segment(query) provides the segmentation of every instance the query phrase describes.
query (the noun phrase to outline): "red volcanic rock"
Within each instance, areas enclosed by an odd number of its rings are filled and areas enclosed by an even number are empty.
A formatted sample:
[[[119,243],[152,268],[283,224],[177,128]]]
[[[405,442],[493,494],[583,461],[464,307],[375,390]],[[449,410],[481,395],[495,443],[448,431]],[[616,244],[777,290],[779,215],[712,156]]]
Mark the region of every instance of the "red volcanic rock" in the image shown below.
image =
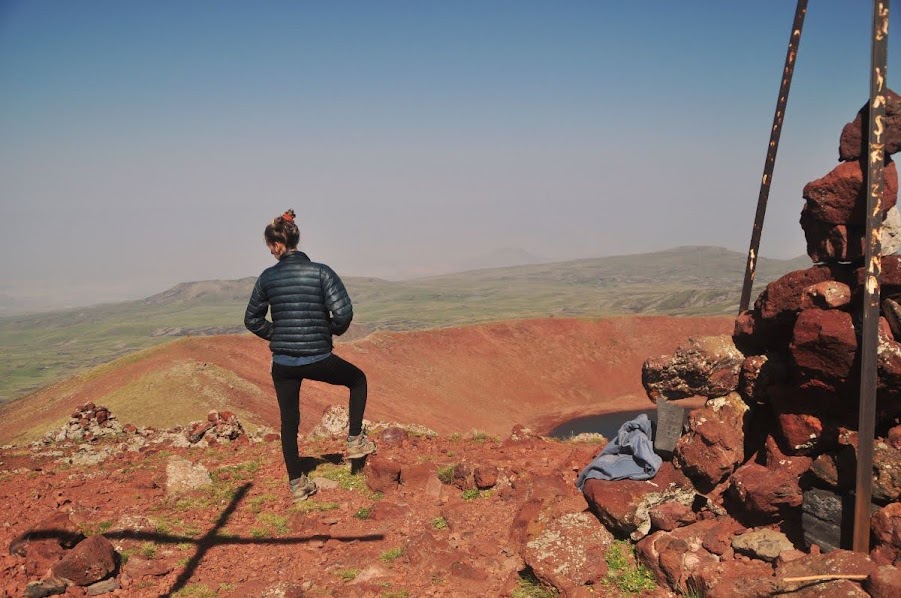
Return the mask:
[[[412,537],[403,549],[404,559],[414,566],[433,571],[447,571],[453,563],[464,560],[466,555],[451,546],[449,542],[444,538],[436,535],[430,531],[425,531],[420,534]]]
[[[701,540],[715,524],[715,520],[706,520],[670,531],[659,531],[639,541],[636,546],[636,555],[639,561],[650,569],[659,583],[666,585],[682,594],[686,593],[688,579],[697,572],[712,568],[719,559],[702,547]]]
[[[193,423],[186,432],[187,440],[193,444],[199,442],[208,431],[213,428],[214,424],[208,421],[203,423],[199,422]]]
[[[473,476],[476,487],[482,490],[491,488],[497,484],[498,478],[498,470],[496,466],[489,464],[477,466],[474,471]]]
[[[806,207],[801,212],[800,224],[804,232],[807,246],[806,252],[813,262],[848,262],[858,260],[865,256],[865,228],[860,226],[825,223],[811,217]]]
[[[743,533],[747,529],[734,519],[728,516],[720,516],[715,521],[715,525],[710,527],[702,539],[702,544],[705,549],[713,554],[720,556],[724,555],[732,550],[732,540],[735,535]]]
[[[790,471],[779,469],[774,470],[753,462],[749,462],[738,469],[731,477],[728,494],[752,520],[761,522],[777,520],[783,517],[787,509],[799,507],[803,500],[803,495],[796,476]]]
[[[640,538],[648,533],[651,524],[648,511],[656,505],[673,500],[687,504],[692,504],[696,492],[688,479],[670,463],[665,461],[653,480],[642,481],[628,480],[608,480],[588,479],[583,486],[583,493],[589,506],[607,528],[621,534],[631,535],[635,539]]]
[[[777,585],[772,566],[760,560],[725,560],[710,567],[694,572],[690,579],[690,586],[706,598],[769,598],[776,593]]]
[[[664,356],[647,359],[642,368],[642,383],[650,399],[655,402],[661,397],[672,400],[699,395],[713,398],[726,395],[737,387],[740,367],[744,356],[739,352],[731,338],[725,335],[689,339],[688,343],[677,348],[673,356]]]
[[[895,598],[901,595],[901,570],[897,567],[884,565],[877,568],[864,583],[864,587],[872,598]]]
[[[897,554],[901,555],[901,503],[895,502],[877,511],[871,519],[871,529],[877,543],[886,545],[892,548]]]
[[[861,575],[868,576],[876,571],[876,566],[866,554],[839,549],[823,554],[813,554],[786,563],[778,568],[777,575],[780,579],[811,576],[849,575]],[[797,582],[793,584],[785,583],[785,590],[797,588],[807,585],[803,582]]]
[[[71,520],[67,513],[57,513],[43,520],[29,529],[11,542],[9,548],[9,553],[21,556],[26,558],[26,572],[31,576],[42,575],[53,565],[62,559],[66,548],[70,548],[82,541],[85,537],[80,530]]]
[[[890,446],[898,450],[901,450],[901,425],[890,428],[888,432],[887,437],[887,441]]]
[[[798,315],[794,328],[792,341],[789,347],[793,361],[806,376],[833,381],[843,381],[851,375],[857,350],[857,338],[851,315],[846,312],[834,310],[806,309]]]
[[[745,355],[758,355],[764,353],[766,349],[766,339],[764,334],[755,334],[755,314],[754,310],[744,310],[735,318],[733,333],[733,341],[736,347]]]
[[[116,569],[115,550],[109,541],[101,535],[94,535],[79,543],[60,561],[52,567],[53,575],[70,582],[74,585],[85,586],[106,578]]]
[[[664,503],[656,506],[649,511],[652,529],[667,531],[671,531],[679,527],[693,523],[697,520],[697,516],[688,505],[673,501]]]
[[[858,161],[842,163],[825,176],[809,183],[804,188],[802,194],[807,201],[805,207],[808,217],[823,223],[834,225],[851,225],[862,227],[866,226],[866,216],[867,194],[865,182],[865,175]],[[896,204],[898,189],[898,179],[896,167],[893,162],[885,166],[885,185],[881,209],[885,212]]]
[[[788,376],[788,369],[787,364],[775,354],[771,356],[765,355],[751,355],[744,360],[740,370],[738,391],[747,403],[751,405],[768,402],[769,398],[769,389],[775,385],[786,381]]]
[[[880,294],[882,298],[894,298],[897,300],[901,293],[901,255],[895,254],[893,255],[883,256],[881,260],[880,283]],[[866,280],[866,268],[861,266],[854,270],[850,283],[852,290],[852,303],[860,301],[864,291]]]
[[[151,576],[158,577],[166,574],[173,570],[173,566],[165,561],[160,559],[149,559],[139,554],[131,556],[122,568],[123,572],[128,574],[132,578],[139,579],[145,576]]]
[[[475,485],[472,474],[472,470],[470,466],[465,463],[459,463],[454,466],[452,484],[461,490],[473,489]]]
[[[381,431],[380,438],[381,442],[385,444],[401,444],[410,437],[407,431],[397,426],[390,426]]]
[[[753,344],[780,351],[784,349],[790,341],[796,318],[801,309],[801,303],[804,290],[813,285],[833,279],[842,281],[852,276],[850,267],[833,264],[814,266],[808,269],[791,272],[770,283],[757,299],[754,310]]]
[[[801,299],[806,288],[825,281],[833,279],[833,273],[829,266],[818,265],[805,270],[791,272],[770,283],[755,303],[755,308],[759,313],[760,318],[765,321],[772,321],[776,320],[794,323],[794,319],[801,308]]]
[[[811,457],[798,455],[792,456],[788,456],[784,454],[773,436],[768,436],[765,442],[764,449],[765,466],[772,470],[778,469],[787,471],[792,476],[799,477],[811,467],[813,460]]]
[[[839,151],[839,159],[843,161],[857,160],[868,153],[869,115],[869,101],[867,101],[859,111],[855,119],[845,125],[840,136]],[[885,96],[886,100],[885,113],[884,152],[887,157],[901,149],[901,96],[889,89],[885,89]]]
[[[849,304],[851,300],[851,291],[848,285],[837,281],[830,280],[813,285],[804,290],[801,302],[801,309],[803,310],[815,308],[820,309],[834,309],[843,307]]]
[[[693,410],[689,416],[689,432],[680,438],[674,451],[675,462],[701,491],[708,491],[725,479],[744,460],[744,417],[748,410],[748,406],[737,393],[732,393],[725,397],[711,400],[701,409]]]
[[[368,488],[374,492],[389,492],[397,489],[401,479],[401,465],[387,458],[376,454],[370,456],[367,460],[365,467],[365,481]]]
[[[901,498],[901,452],[885,443],[877,440],[874,449],[873,460],[874,478],[872,490],[873,501],[877,503],[887,503]]]
[[[569,595],[579,587],[600,582],[606,576],[608,568],[604,557],[606,550],[613,541],[613,536],[589,513],[582,512],[565,514],[551,521],[533,538],[526,543],[522,553],[523,560],[533,571],[538,579],[560,591],[561,595]]]

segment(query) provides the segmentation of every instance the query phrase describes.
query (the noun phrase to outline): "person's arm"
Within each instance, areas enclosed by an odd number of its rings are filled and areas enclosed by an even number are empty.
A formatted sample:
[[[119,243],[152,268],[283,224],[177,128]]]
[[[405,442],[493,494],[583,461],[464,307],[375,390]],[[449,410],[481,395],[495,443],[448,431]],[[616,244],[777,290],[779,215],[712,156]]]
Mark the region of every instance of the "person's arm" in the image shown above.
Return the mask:
[[[320,273],[326,308],[330,313],[330,324],[331,332],[335,335],[342,335],[349,327],[353,318],[353,310],[350,298],[339,276],[328,266],[323,266]]]
[[[261,284],[262,276],[255,283],[252,293],[245,312],[244,321],[246,328],[256,335],[266,340],[271,340],[273,325],[266,318],[269,306],[267,295]]]

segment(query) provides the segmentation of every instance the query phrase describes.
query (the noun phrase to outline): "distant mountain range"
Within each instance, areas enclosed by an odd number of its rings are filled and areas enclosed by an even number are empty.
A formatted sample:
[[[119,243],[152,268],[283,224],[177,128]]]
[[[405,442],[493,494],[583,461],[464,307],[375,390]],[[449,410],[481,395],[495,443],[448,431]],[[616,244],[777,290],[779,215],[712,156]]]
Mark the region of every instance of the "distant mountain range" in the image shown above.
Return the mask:
[[[717,247],[681,247],[661,252],[493,268],[396,282],[373,278],[347,277],[345,281],[355,305],[355,322],[350,335],[355,338],[374,330],[407,330],[519,318],[564,316],[597,317],[624,314],[715,315],[737,313],[746,258],[743,254]],[[160,343],[177,336],[199,336],[243,331],[243,312],[255,278],[249,277],[237,280],[219,280],[184,283],[145,299],[76,309],[0,318],[0,350],[6,358],[0,362],[0,401],[11,400],[54,381],[131,352]],[[811,266],[807,256],[790,260],[759,259],[755,295],[764,284],[788,272]]]

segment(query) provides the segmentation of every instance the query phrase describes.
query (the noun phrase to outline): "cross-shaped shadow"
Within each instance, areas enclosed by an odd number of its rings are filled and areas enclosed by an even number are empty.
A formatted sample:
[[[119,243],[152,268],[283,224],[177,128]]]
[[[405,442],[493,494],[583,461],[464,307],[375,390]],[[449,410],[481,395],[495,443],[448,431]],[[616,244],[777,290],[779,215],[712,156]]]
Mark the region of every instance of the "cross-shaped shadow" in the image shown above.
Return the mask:
[[[272,538],[263,538],[228,535],[220,535],[219,532],[225,525],[252,486],[250,482],[238,488],[231,500],[211,529],[199,539],[191,537],[153,532],[131,531],[109,532],[102,534],[109,539],[126,539],[151,541],[162,544],[196,544],[196,550],[175,582],[163,596],[169,596],[186,586],[207,552],[214,546],[250,544],[272,544],[276,545],[299,544],[317,540],[323,541],[333,539],[343,542],[358,541],[376,541],[384,539],[383,534],[374,534],[359,536],[339,536],[320,534],[309,536],[299,536]],[[62,539],[71,537],[72,532],[64,529],[34,529],[27,534],[27,540],[35,540],[51,538]]]

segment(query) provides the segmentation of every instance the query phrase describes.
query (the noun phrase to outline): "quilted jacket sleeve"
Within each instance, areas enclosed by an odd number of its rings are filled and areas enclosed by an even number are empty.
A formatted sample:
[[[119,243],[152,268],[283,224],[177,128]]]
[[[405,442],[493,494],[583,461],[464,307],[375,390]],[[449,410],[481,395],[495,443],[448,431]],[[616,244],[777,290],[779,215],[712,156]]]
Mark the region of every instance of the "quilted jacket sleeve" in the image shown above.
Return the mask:
[[[323,266],[321,273],[321,280],[326,307],[330,314],[330,327],[333,335],[340,335],[347,331],[353,318],[352,303],[340,277],[328,266]]]
[[[261,276],[256,282],[246,309],[244,319],[244,323],[247,329],[263,339],[271,340],[274,325],[265,318],[269,308],[269,303],[267,295],[261,283],[263,277]]]

